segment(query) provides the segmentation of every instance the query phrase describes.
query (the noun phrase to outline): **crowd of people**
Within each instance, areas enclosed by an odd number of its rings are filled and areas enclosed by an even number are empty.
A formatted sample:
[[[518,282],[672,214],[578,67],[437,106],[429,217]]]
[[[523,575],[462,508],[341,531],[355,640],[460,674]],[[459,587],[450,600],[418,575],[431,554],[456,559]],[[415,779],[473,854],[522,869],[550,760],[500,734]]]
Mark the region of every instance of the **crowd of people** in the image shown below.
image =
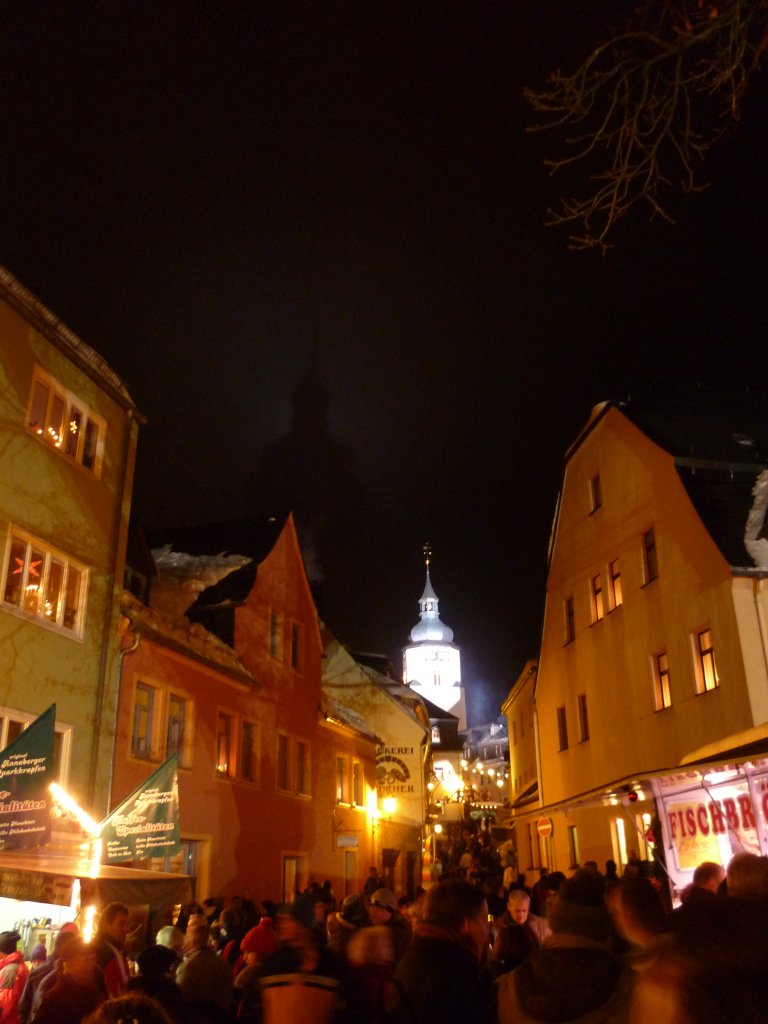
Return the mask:
[[[73,923],[60,928],[51,957],[36,949],[31,970],[17,950],[18,933],[0,933],[0,1024],[285,1024],[654,1024],[753,1024],[768,1021],[768,948],[762,936],[768,903],[768,860],[747,853],[734,856],[727,873],[718,864],[702,863],[674,911],[657,881],[630,864],[620,878],[615,865],[589,862],[569,876],[543,869],[530,889],[523,874],[475,875],[464,865],[412,899],[397,899],[373,867],[361,892],[336,901],[329,883],[312,885],[288,903],[210,900],[184,907],[175,924],[165,924],[132,961],[125,955],[131,913],[126,905],[114,902],[102,910],[96,935],[87,943]]]

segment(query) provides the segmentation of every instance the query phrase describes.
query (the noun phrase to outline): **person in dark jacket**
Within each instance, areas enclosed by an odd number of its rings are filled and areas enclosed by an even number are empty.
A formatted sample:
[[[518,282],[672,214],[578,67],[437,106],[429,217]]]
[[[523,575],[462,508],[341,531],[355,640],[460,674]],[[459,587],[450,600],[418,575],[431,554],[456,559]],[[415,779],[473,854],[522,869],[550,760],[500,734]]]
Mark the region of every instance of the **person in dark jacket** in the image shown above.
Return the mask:
[[[129,979],[126,990],[126,995],[142,994],[156,1000],[163,1008],[172,1020],[181,1024],[189,1014],[185,1012],[185,1006],[181,990],[174,977],[177,965],[177,959],[174,951],[163,945],[157,944],[144,949],[137,957],[138,975]]]
[[[385,926],[391,931],[395,962],[399,961],[411,941],[411,927],[407,920],[400,913],[394,893],[386,888],[382,888],[372,893],[369,910],[369,915],[373,926]]]
[[[415,926],[413,939],[396,968],[386,1007],[396,1024],[421,1024],[425,1021],[438,1021],[442,1024],[489,1024],[493,1020],[490,979],[483,968],[489,951],[487,903],[481,890],[462,879],[447,879],[429,889],[425,898],[423,919]]]
[[[78,936],[71,936],[62,944],[57,961],[57,968],[39,985],[31,1015],[31,1024],[81,1024],[82,1019],[108,998],[108,994],[103,974],[97,965],[96,950]]]
[[[27,980],[18,1008],[18,1018],[19,1024],[28,1024],[38,988],[42,981],[52,973],[56,968],[62,944],[69,938],[78,935],[78,928],[72,921],[61,926],[56,936],[52,955],[45,963],[32,970]]]
[[[552,931],[539,950],[532,953],[514,971],[502,975],[497,982],[498,1024],[541,1024],[554,1021],[584,1024],[623,1024],[627,1017],[632,985],[632,972],[610,948],[611,920],[603,899],[603,878],[580,871],[564,883],[549,906],[549,921]]]

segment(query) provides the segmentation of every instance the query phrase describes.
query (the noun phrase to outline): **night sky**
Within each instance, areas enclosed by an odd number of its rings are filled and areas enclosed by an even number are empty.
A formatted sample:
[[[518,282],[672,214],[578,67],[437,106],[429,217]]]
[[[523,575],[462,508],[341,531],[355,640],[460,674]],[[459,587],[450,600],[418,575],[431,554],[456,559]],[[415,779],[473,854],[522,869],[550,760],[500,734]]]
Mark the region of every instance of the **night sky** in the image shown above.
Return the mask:
[[[527,658],[536,655],[544,597],[547,543],[566,450],[596,403],[661,382],[763,387],[766,313],[766,82],[757,81],[739,128],[711,155],[706,193],[670,203],[677,223],[649,222],[639,210],[617,233],[611,254],[568,252],[565,233],[543,225],[559,190],[541,164],[558,150],[557,138],[526,132],[536,121],[521,91],[542,86],[551,68],[571,69],[594,46],[624,0],[538,0],[414,2],[79,2],[8,0],[0,7],[2,106],[0,261],[115,368],[149,422],[141,432],[134,507],[149,527],[224,519],[291,503],[312,528],[312,565],[322,577],[327,624],[352,648],[387,652],[398,667],[423,586],[422,543],[433,545],[432,580],[462,653],[471,721],[493,718]]]

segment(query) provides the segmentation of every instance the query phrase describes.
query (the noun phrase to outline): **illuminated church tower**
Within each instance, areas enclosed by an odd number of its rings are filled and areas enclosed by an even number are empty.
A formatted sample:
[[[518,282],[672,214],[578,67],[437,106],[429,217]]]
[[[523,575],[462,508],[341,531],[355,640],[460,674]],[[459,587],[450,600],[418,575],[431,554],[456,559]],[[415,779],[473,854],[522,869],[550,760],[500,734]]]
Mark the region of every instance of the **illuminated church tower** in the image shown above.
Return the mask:
[[[465,697],[461,681],[460,650],[453,642],[453,631],[440,620],[438,608],[439,602],[430,580],[430,562],[431,552],[429,545],[425,545],[426,582],[424,591],[419,601],[420,611],[420,620],[410,632],[410,643],[403,648],[403,681],[426,699],[459,719],[459,731],[467,728]]]

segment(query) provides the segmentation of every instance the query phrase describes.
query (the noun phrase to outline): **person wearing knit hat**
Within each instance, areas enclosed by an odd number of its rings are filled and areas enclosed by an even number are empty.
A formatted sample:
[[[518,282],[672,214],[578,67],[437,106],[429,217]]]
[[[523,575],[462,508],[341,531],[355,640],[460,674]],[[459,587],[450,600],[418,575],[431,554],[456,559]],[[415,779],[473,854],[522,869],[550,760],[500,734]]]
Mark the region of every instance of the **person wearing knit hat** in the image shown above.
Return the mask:
[[[238,971],[234,981],[238,1017],[250,1017],[258,1004],[258,987],[261,964],[265,956],[275,951],[277,942],[270,918],[265,917],[245,934],[240,945],[243,966]]]
[[[329,950],[320,948],[313,939],[314,901],[311,894],[297,894],[293,902],[277,905],[277,950],[264,957],[259,974],[258,989],[263,1024],[283,1024],[290,1020],[311,1021],[315,1024],[330,1024],[342,999],[343,962]]]
[[[632,973],[610,949],[611,919],[604,900],[603,880],[582,870],[564,883],[548,906],[548,919],[553,933],[544,940],[542,948],[530,954],[519,967],[497,980],[498,1024],[537,1024],[548,1021],[609,1024],[625,1020],[632,986]]]
[[[4,1024],[17,1024],[19,1003],[30,972],[22,954],[18,951],[17,946],[20,940],[20,935],[16,930],[0,932],[0,1014]]]
[[[370,900],[369,915],[373,925],[387,927],[390,931],[395,954],[395,962],[398,962],[404,953],[411,939],[411,927],[404,917],[400,913],[395,895],[392,891],[386,888],[381,888],[373,893]]]
[[[32,949],[30,953],[29,960],[32,969],[43,964],[47,961],[48,955],[46,946],[42,943],[37,943]]]
[[[357,894],[352,893],[344,898],[340,910],[330,915],[327,922],[328,936],[328,945],[330,950],[343,958],[346,954],[346,948],[350,939],[357,929],[371,923],[363,899]]]

